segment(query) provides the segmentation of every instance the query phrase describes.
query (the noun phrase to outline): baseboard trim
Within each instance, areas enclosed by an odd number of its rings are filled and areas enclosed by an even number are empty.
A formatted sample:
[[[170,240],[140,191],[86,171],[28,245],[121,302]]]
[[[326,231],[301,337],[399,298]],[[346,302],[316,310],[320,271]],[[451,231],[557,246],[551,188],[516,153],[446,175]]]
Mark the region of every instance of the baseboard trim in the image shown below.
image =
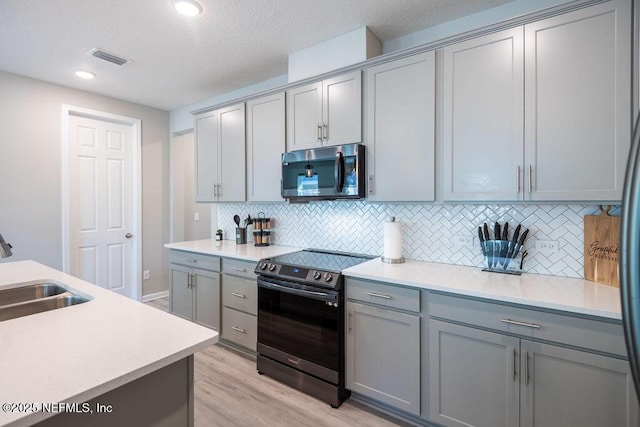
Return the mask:
[[[142,302],[147,302],[152,301],[158,299],[165,298],[169,296],[169,291],[167,290],[151,294],[143,295],[142,298]]]

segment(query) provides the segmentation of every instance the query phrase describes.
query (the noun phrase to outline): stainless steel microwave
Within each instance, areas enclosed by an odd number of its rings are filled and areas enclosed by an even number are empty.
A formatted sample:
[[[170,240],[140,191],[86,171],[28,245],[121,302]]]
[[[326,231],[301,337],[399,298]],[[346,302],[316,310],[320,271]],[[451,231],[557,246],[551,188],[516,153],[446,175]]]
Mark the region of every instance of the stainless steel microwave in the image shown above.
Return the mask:
[[[282,197],[294,202],[302,202],[312,200],[357,199],[365,197],[365,146],[361,144],[344,145],[324,147],[305,150],[294,151],[282,154],[282,170],[281,193]]]

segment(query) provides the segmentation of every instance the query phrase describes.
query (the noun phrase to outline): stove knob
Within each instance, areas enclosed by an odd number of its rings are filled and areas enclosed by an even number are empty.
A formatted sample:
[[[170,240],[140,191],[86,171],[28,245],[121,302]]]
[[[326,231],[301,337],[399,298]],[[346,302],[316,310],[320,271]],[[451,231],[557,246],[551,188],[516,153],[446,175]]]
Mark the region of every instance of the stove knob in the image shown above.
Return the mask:
[[[331,274],[330,273],[326,273],[324,277],[325,281],[327,282],[331,282],[333,278]]]
[[[322,276],[320,272],[316,271],[313,275],[313,277],[315,280],[319,280]]]
[[[273,272],[274,270],[275,272],[276,266],[275,264],[269,264],[269,271]]]
[[[259,267],[261,270],[265,270],[267,268],[267,264],[265,262],[261,262],[259,266]]]

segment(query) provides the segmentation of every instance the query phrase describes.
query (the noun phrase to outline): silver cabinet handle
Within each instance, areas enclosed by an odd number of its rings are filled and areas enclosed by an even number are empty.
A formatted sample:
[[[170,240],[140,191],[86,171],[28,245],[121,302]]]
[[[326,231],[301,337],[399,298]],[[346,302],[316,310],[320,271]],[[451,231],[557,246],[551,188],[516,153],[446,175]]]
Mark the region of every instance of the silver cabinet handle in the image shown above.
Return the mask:
[[[130,233],[126,233],[125,236],[125,238],[129,239],[132,238],[132,234]]]
[[[219,199],[222,195],[222,184],[218,184],[218,197]]]
[[[185,261],[192,263],[197,263],[197,260],[195,259],[188,259]]]
[[[508,319],[501,319],[501,322],[505,323],[510,324],[537,329],[541,329],[541,325],[535,324],[536,323],[524,322],[518,321],[510,319],[506,318]]]
[[[373,194],[374,192],[374,176],[371,174],[369,174],[368,179],[368,190],[370,194]]]
[[[321,123],[317,123],[317,141],[320,142],[321,142],[322,138],[322,130]]]
[[[188,289],[191,288],[191,275],[189,272],[187,275],[187,287]]]
[[[236,331],[241,333],[246,334],[246,330],[235,326],[232,326],[232,329]]]
[[[324,121],[322,124],[322,139],[326,141],[328,140],[328,126]]]
[[[244,272],[248,271],[244,268],[236,267],[232,267],[232,269],[235,271]]]
[[[526,352],[525,355],[525,375],[524,373],[525,379],[525,385],[528,385],[529,383],[529,352]]]
[[[300,364],[299,363],[299,362],[290,358],[286,359],[289,360],[287,361],[296,365]]]
[[[529,179],[529,192],[530,194],[533,190],[532,175],[532,166],[530,163],[529,167],[529,171],[528,175]]]
[[[348,314],[348,332],[351,333],[352,329],[352,316],[353,316],[351,311],[349,311]]]
[[[239,298],[245,299],[246,297],[245,295],[234,292],[230,295],[232,295]]]
[[[517,378],[517,372],[516,368],[517,364],[517,352],[515,348],[513,350],[513,381],[515,382]]]
[[[192,274],[191,277],[191,288],[193,288],[197,286],[197,276],[196,274]]]
[[[392,297],[392,296],[384,294],[382,294],[371,292],[367,292],[367,295],[374,297],[386,299],[391,299]]]
[[[520,191],[520,167],[518,164],[516,167],[516,193],[519,193]]]

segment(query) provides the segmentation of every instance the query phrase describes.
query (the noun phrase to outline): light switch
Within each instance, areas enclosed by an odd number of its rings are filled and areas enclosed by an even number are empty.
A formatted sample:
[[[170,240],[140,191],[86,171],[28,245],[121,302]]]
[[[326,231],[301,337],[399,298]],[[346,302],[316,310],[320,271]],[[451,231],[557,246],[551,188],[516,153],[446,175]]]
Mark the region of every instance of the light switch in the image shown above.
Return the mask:
[[[200,217],[199,216],[199,212],[194,212],[193,217],[194,221],[199,221]]]

